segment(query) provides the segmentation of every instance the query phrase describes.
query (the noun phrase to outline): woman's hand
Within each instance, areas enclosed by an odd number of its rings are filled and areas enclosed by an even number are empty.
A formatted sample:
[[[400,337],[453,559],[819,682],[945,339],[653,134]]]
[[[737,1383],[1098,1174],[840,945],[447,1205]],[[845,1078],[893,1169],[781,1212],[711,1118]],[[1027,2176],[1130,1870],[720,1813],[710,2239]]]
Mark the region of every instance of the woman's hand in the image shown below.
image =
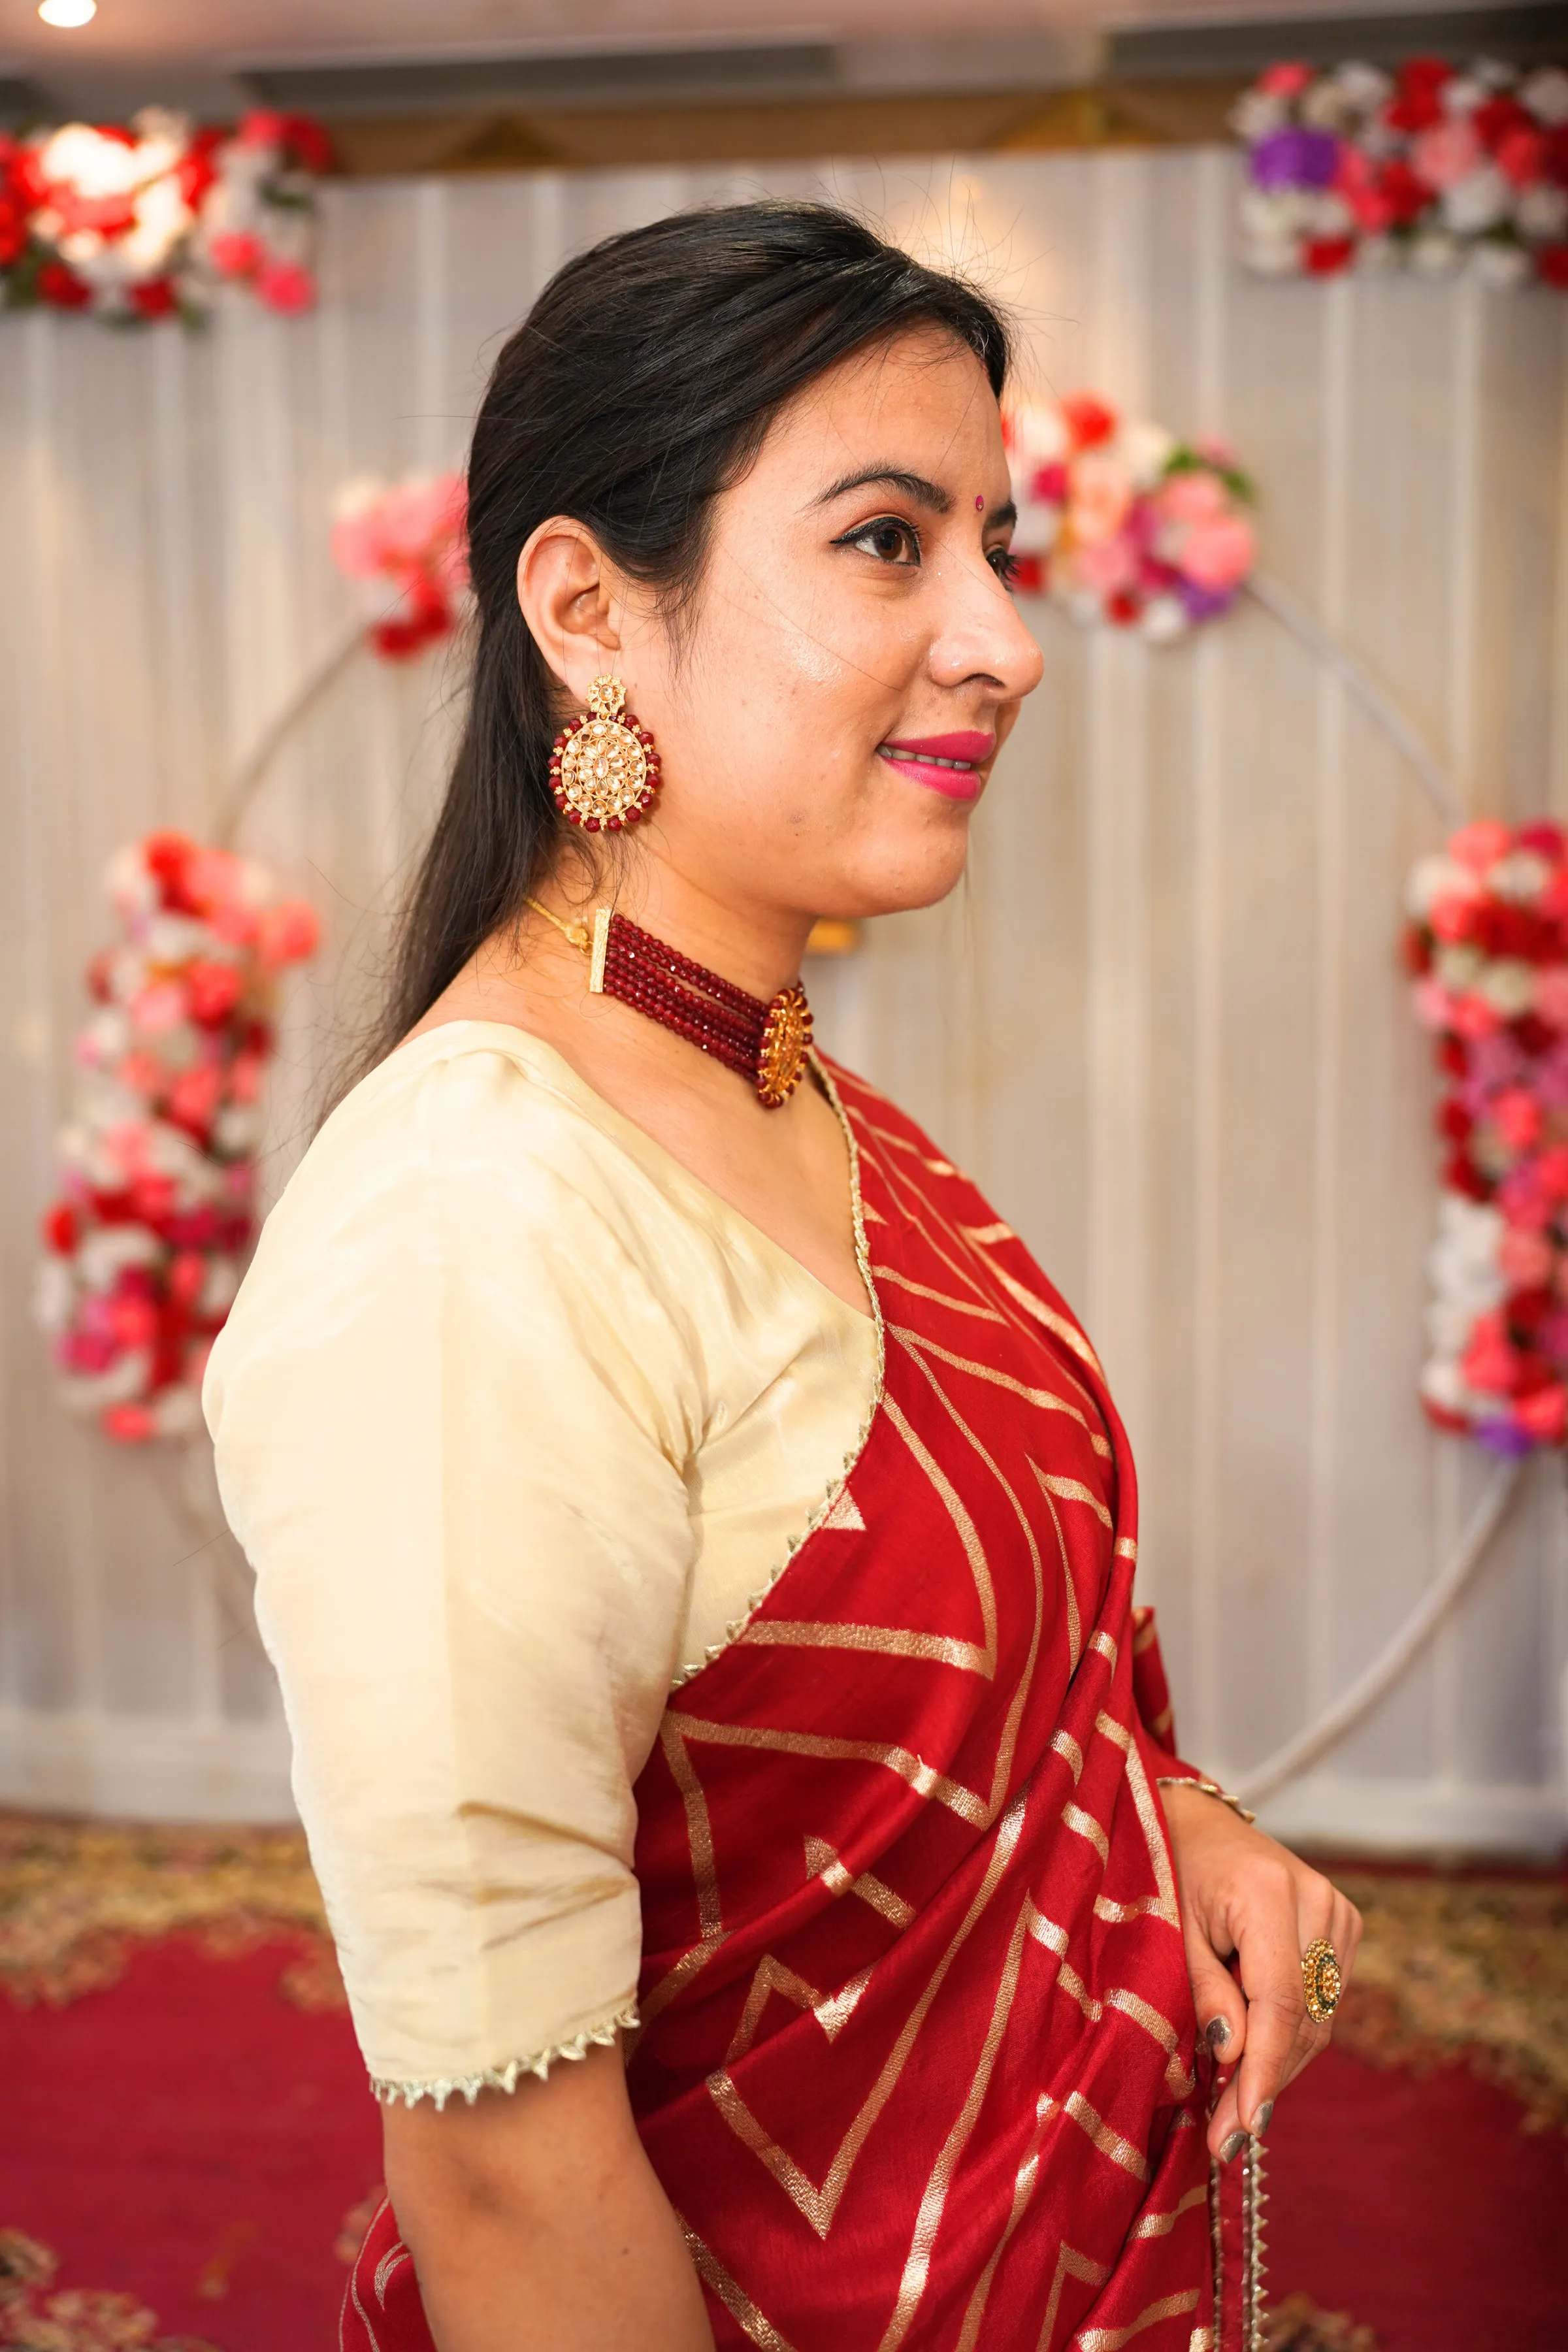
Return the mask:
[[[1222,1802],[1180,1781],[1162,1787],[1176,1867],[1189,1974],[1200,2027],[1226,2075],[1210,2123],[1210,2152],[1229,2162],[1248,2135],[1266,2131],[1277,2094],[1328,2044],[1332,2026],[1314,2023],[1306,2008],[1301,1956],[1317,1938],[1328,1940],[1348,1983],[1363,1929],[1359,1913],[1330,1882]],[[1235,1955],[1240,1984],[1226,1963]]]
[[[619,2049],[605,2046],[552,2068],[546,2082],[523,2078],[512,2094],[483,2090],[471,2106],[457,2098],[439,2113],[427,2103],[384,2111],[385,2177],[399,2231],[412,2252],[429,2326],[440,2352],[713,2352],[703,2296],[678,2221],[647,2159],[632,2117]]]

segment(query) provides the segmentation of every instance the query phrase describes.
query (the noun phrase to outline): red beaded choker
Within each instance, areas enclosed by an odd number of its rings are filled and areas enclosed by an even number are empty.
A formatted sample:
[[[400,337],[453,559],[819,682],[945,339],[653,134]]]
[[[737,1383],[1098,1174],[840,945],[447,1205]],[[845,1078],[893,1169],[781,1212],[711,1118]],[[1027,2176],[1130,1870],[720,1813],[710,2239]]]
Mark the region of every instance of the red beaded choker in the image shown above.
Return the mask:
[[[805,1074],[812,1034],[812,1016],[803,987],[796,981],[769,1002],[758,999],[668,946],[608,907],[596,908],[593,925],[568,924],[531,897],[526,902],[553,923],[590,961],[589,992],[615,996],[688,1040],[751,1082],[764,1108],[778,1108],[788,1099]]]

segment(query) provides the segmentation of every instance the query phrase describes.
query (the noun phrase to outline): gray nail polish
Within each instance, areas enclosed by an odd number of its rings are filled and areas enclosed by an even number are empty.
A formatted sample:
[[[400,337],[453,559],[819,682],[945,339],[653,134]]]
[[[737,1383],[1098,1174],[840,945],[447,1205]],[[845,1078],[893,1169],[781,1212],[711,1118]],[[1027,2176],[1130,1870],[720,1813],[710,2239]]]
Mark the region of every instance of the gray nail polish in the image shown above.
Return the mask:
[[[1274,2101],[1270,2099],[1263,2104],[1254,2116],[1251,2127],[1252,2136],[1259,2138],[1267,2132],[1274,2109]]]
[[[1226,2137],[1220,2149],[1220,2160],[1228,2166],[1246,2146],[1248,2135],[1246,2131],[1238,2129]]]
[[[1218,2053],[1227,2045],[1232,2036],[1232,2030],[1228,2021],[1223,2015],[1217,2015],[1209,2021],[1205,2029],[1205,2039],[1212,2051]]]

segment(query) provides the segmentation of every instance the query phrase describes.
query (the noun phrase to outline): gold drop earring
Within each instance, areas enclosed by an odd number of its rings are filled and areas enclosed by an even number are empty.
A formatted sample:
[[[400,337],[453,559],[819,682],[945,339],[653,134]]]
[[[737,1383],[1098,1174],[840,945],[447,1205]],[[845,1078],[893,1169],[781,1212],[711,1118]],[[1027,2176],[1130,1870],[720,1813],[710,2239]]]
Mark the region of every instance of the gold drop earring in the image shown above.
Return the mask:
[[[650,733],[629,713],[624,717],[626,696],[621,679],[602,674],[594,678],[588,691],[589,709],[570,721],[554,741],[550,768],[551,790],[558,809],[567,821],[588,832],[618,830],[639,822],[651,807],[661,782],[659,761]]]

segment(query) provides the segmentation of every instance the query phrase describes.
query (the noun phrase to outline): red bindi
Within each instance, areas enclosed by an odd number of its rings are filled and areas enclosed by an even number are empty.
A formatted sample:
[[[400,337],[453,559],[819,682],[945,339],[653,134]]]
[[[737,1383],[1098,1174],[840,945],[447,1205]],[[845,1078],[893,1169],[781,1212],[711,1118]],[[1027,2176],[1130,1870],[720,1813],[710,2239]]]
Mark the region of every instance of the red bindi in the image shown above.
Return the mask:
[[[984,509],[984,501],[983,496],[977,495],[974,503],[976,511],[980,511]]]

